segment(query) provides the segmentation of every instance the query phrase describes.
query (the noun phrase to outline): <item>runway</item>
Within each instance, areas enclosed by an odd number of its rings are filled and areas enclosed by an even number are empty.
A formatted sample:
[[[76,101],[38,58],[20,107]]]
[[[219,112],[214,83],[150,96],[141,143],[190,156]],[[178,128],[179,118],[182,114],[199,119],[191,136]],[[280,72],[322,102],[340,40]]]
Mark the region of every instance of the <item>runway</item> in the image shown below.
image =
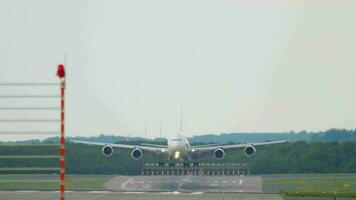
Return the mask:
[[[277,194],[253,194],[231,193],[204,193],[200,194],[188,193],[179,193],[175,192],[171,193],[149,193],[115,192],[94,192],[69,192],[65,195],[67,200],[98,200],[96,199],[105,200],[167,200],[214,200],[218,199],[231,200],[284,200],[281,196]],[[58,200],[59,196],[58,192],[40,192],[36,191],[26,192],[19,192],[0,191],[0,195],[1,199],[12,200],[34,200],[32,199],[41,200]]]
[[[125,177],[119,176],[121,177],[116,177],[105,183],[104,187],[112,191],[146,192],[170,192],[199,193],[213,192],[248,193],[262,193],[262,179],[258,176],[129,176]]]
[[[111,179],[104,184],[105,191],[66,191],[66,199],[71,200],[92,200],[96,199],[105,200],[154,200],[194,200],[192,199],[211,200],[221,199],[228,200],[282,200],[283,198],[278,194],[262,194],[262,179],[258,176],[118,176]],[[53,191],[47,192],[43,191],[0,191],[0,199],[15,200],[21,199],[51,200],[57,200],[59,196],[59,191]]]

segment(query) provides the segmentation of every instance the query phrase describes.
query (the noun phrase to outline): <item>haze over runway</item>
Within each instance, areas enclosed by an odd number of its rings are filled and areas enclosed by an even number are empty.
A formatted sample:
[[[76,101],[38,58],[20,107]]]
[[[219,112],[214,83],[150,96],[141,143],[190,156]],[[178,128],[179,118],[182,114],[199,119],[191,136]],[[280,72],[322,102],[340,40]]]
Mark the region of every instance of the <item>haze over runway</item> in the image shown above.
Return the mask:
[[[300,0],[290,1],[273,0],[269,1],[212,1],[206,0],[170,2],[162,0],[156,1],[54,1],[38,0],[28,1],[6,0],[0,2],[0,81],[56,81],[54,71],[57,64],[63,61],[63,53],[68,54],[67,123],[69,135],[89,136],[102,133],[140,136],[144,136],[144,122],[148,122],[148,137],[159,137],[159,121],[163,122],[164,135],[174,135],[178,129],[179,105],[184,104],[185,131],[192,134],[246,131],[250,132],[257,131],[323,130],[331,128],[355,128],[356,120],[355,66],[356,60],[356,29],[354,25],[356,1],[327,1],[323,0],[309,1]]]

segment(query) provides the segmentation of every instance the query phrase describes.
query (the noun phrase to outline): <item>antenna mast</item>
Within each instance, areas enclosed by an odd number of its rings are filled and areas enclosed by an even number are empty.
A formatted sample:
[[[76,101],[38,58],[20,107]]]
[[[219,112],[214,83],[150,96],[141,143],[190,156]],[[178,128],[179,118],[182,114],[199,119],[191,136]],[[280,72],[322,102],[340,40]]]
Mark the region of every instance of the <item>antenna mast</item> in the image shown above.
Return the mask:
[[[159,126],[159,130],[160,134],[159,138],[160,137],[161,140],[162,138],[162,125],[160,120]]]
[[[180,131],[182,134],[183,130],[183,106],[181,103],[180,110]]]
[[[147,121],[145,121],[144,130],[145,128],[145,139],[147,139]]]

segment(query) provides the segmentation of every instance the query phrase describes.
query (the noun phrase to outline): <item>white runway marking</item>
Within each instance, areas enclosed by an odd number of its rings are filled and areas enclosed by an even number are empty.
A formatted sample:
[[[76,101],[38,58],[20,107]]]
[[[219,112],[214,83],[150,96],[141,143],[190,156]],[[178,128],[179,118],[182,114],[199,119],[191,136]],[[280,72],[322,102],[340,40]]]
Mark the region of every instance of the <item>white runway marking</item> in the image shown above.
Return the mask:
[[[144,181],[141,181],[138,183],[143,184],[144,184]]]
[[[237,183],[237,181],[235,180],[233,181],[231,182],[233,183]]]
[[[158,194],[182,194],[180,192],[176,191],[172,192],[161,192]]]
[[[240,186],[243,182],[243,179],[240,179],[239,182]]]
[[[111,192],[109,191],[89,191],[88,193],[102,194],[109,193]]]
[[[225,182],[227,181],[222,181],[223,184],[227,183]]]
[[[128,183],[132,181],[132,178],[130,178],[130,179],[122,183],[121,186],[122,189],[127,190],[127,188],[126,187]]]
[[[194,192],[190,194],[194,195],[199,195],[205,193],[203,192]]]
[[[125,192],[123,193],[130,194],[141,194],[146,192]]]

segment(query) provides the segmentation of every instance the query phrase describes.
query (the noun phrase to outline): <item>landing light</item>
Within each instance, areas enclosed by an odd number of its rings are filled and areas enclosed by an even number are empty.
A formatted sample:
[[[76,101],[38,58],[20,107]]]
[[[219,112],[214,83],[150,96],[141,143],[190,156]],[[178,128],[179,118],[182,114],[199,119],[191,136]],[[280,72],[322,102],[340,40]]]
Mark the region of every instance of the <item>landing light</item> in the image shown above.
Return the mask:
[[[161,151],[163,154],[165,151],[165,149],[162,148]]]
[[[180,155],[180,152],[178,151],[176,151],[174,157],[175,159],[179,159]]]
[[[192,149],[192,152],[195,152],[195,149]]]

